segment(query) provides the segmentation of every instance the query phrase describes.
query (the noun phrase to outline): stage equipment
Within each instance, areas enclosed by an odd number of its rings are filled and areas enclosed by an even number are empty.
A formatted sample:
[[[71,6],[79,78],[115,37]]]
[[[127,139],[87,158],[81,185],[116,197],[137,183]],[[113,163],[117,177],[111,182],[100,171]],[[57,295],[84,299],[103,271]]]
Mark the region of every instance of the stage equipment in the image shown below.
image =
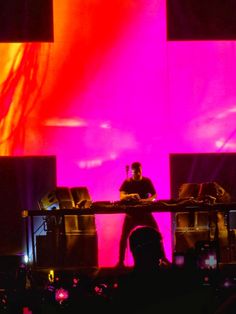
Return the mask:
[[[40,209],[45,210],[58,210],[63,209],[74,208],[75,206],[73,198],[70,189],[67,187],[56,187],[55,189],[47,193],[38,203]],[[45,229],[47,233],[53,232],[54,233],[64,233],[64,229],[67,224],[67,220],[65,216],[65,221],[62,220],[62,217],[52,216],[49,217],[46,217],[45,222]],[[74,217],[74,223],[73,227],[76,228],[77,222],[76,224],[76,220]],[[73,217],[70,217],[69,220],[73,220]]]
[[[214,213],[227,213],[236,209],[236,203],[205,204],[201,202],[192,202],[192,200],[161,200],[149,202],[144,202],[133,204],[121,202],[122,201],[114,202],[103,201],[97,202],[93,202],[89,208],[79,209],[81,208],[74,208],[62,210],[49,211],[41,210],[29,212],[24,217],[26,220],[26,224],[31,223],[31,235],[34,231],[34,220],[39,216],[48,217],[52,215],[62,217],[71,215],[86,216],[102,214],[126,214],[140,211],[153,212],[168,212],[174,215],[177,213],[189,213],[202,212],[204,217],[205,213],[209,214]],[[202,239],[209,240],[209,230],[208,225],[201,225],[201,230],[207,237]],[[201,233],[193,228],[193,231],[199,236],[192,245],[193,247],[196,242],[202,240]],[[179,228],[179,236],[186,234],[182,231],[191,231],[187,224],[187,228]],[[34,250],[35,246],[32,242],[32,252],[33,259],[32,259],[34,266],[36,263],[35,252]],[[80,233],[78,231],[76,235],[89,234],[89,232]],[[229,223],[225,225],[226,229],[229,227]],[[91,235],[97,236],[92,231]],[[181,247],[179,251],[184,251]],[[188,249],[187,244],[184,248]],[[181,246],[181,241],[178,242]]]
[[[219,184],[229,194],[231,199],[230,202],[235,202],[236,200],[235,178],[236,168],[236,153],[179,153],[175,154],[170,154],[169,161],[170,159],[170,170],[171,198],[175,199],[179,199],[179,190],[180,186],[184,183],[193,183],[197,184],[211,182],[215,182]],[[224,200],[219,202],[224,203]]]
[[[36,238],[37,256],[37,264],[41,266],[77,266],[86,267],[97,266],[98,262],[97,235],[94,213],[90,215],[51,215],[45,217],[47,234],[44,236],[39,236]],[[85,212],[91,203],[91,199],[87,187],[74,187],[70,188],[66,187],[57,187],[54,191],[50,192],[40,200],[39,205],[41,209],[49,211],[54,210],[78,209]]]
[[[229,238],[227,226],[228,213],[218,212],[206,212],[201,210],[194,212],[180,212],[175,214],[174,225],[175,234],[174,239],[174,252],[185,252],[190,248],[194,248],[197,242],[202,241],[218,241],[221,248],[221,254],[219,257],[222,262],[229,260]],[[179,191],[179,200],[192,200],[193,204],[195,201],[201,208],[201,204],[207,204],[211,205],[219,203],[228,203],[230,200],[230,195],[216,182],[205,182],[201,183],[185,183],[180,186]]]
[[[83,210],[90,207],[92,203],[90,195],[88,190],[87,187],[73,187],[70,189],[75,205],[75,207]],[[90,214],[92,215],[81,215],[77,216],[78,224],[78,233],[83,234],[92,234],[96,233],[95,217],[94,214]]]
[[[43,210],[51,210],[66,209],[75,207],[74,201],[70,190],[68,187],[56,187],[55,189],[49,192],[44,196],[42,198],[39,202],[39,208]]]

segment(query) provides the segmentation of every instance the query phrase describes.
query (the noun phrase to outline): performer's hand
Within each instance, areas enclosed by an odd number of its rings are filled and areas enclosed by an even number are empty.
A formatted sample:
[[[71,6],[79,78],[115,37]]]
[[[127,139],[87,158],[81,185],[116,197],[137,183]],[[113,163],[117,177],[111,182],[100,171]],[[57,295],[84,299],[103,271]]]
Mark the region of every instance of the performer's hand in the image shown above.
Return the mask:
[[[129,195],[131,200],[140,200],[141,199],[139,195],[140,194],[134,193]]]
[[[140,199],[140,198],[139,194],[135,193],[130,193],[132,194],[127,194],[124,199],[124,200],[131,201],[139,201]]]

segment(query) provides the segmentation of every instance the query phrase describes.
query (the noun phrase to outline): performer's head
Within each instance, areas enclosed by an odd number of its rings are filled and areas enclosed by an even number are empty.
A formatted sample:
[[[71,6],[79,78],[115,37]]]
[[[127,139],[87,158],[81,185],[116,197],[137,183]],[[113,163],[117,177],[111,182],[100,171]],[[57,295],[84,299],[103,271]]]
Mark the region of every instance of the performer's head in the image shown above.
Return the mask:
[[[140,162],[133,162],[131,166],[132,174],[133,179],[136,180],[141,180],[142,176],[142,167]]]

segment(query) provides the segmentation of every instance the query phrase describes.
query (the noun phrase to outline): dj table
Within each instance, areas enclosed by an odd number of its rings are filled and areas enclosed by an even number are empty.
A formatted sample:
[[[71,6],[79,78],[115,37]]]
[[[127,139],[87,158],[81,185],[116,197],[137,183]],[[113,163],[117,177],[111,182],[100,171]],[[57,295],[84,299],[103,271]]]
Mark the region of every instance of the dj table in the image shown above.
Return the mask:
[[[30,251],[30,243],[31,241],[32,253],[32,262],[34,266],[36,262],[35,243],[36,232],[37,234],[37,227],[35,231],[35,218],[40,216],[44,221],[50,221],[50,217],[56,221],[60,221],[60,228],[51,231],[62,234],[67,234],[67,231],[74,219],[81,217],[83,228],[87,229],[84,223],[89,225],[88,233],[95,235],[96,233],[96,227],[93,219],[94,215],[109,214],[123,214],[134,215],[139,212],[166,212],[173,213],[174,225],[174,231],[177,236],[191,232],[197,232],[203,230],[209,230],[212,221],[216,230],[215,234],[218,238],[219,233],[217,219],[219,219],[218,213],[221,213],[223,218],[228,238],[231,229],[236,229],[236,224],[234,220],[230,218],[235,211],[236,213],[236,203],[220,203],[198,202],[192,199],[188,199],[186,200],[162,200],[150,202],[127,202],[119,201],[115,202],[105,201],[98,202],[82,201],[78,208],[73,208],[54,210],[43,210],[23,211],[22,216],[25,222],[26,244],[26,248],[28,256]],[[203,225],[196,223],[196,219],[198,219],[203,216],[207,222]],[[191,222],[190,215],[194,215],[195,222]],[[188,217],[184,224],[183,223],[186,217]],[[81,234],[81,230],[76,231]]]

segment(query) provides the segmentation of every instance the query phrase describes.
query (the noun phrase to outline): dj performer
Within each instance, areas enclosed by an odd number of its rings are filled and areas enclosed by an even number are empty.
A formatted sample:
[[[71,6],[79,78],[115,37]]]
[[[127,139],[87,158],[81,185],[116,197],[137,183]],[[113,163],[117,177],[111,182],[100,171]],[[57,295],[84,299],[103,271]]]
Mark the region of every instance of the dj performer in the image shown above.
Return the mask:
[[[136,204],[141,202],[152,201],[156,199],[157,195],[156,191],[152,182],[149,178],[142,176],[142,167],[140,162],[134,162],[131,166],[132,176],[124,181],[119,189],[120,193],[120,200],[125,201]],[[124,220],[119,248],[119,259],[118,266],[124,266],[125,253],[127,245],[127,240],[131,230],[138,226],[149,226],[154,228],[159,231],[157,224],[151,212],[147,212],[143,210],[134,211],[127,213]]]

